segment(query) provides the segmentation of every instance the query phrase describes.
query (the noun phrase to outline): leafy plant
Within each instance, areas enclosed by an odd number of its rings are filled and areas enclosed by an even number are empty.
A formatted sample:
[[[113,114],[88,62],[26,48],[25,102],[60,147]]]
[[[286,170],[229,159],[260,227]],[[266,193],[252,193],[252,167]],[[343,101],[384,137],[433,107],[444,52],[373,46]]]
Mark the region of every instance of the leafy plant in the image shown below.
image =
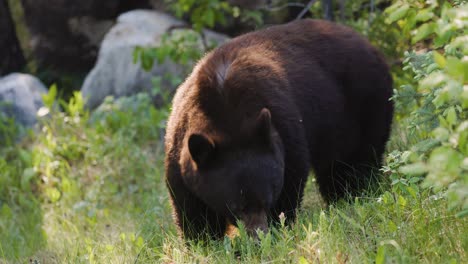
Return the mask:
[[[13,145],[15,141],[17,136],[20,132],[21,128],[15,122],[14,118],[7,116],[5,113],[1,112],[2,108],[0,108],[0,139],[1,145],[0,143],[0,148],[2,148]]]
[[[467,43],[468,23],[468,7],[467,3],[454,4],[444,1],[398,1],[386,10],[387,16],[386,23],[394,23],[398,25],[404,34],[410,35],[411,41],[419,50],[405,53],[404,70],[409,71],[413,74],[415,83],[408,83],[397,90],[393,98],[397,103],[397,107],[403,107],[404,102],[412,102],[402,112],[400,108],[399,113],[410,112],[405,118],[409,124],[410,132],[421,134],[421,140],[405,152],[414,157],[405,164],[400,164],[396,166],[400,172],[411,177],[425,175],[423,186],[434,190],[446,192],[450,209],[457,210],[460,217],[468,215],[468,120],[468,92],[466,88],[468,84],[468,47]]]
[[[235,10],[227,1],[213,0],[178,0],[176,1],[169,1],[171,9],[175,12],[176,16],[180,18],[186,14],[189,14],[190,21],[193,26],[194,30],[200,31],[204,28],[213,28],[217,23],[226,24],[226,17],[230,15],[236,14]]]
[[[159,65],[165,62],[168,57],[170,59],[175,63],[184,65],[197,60],[201,57],[204,51],[203,45],[200,41],[200,34],[191,30],[178,30],[178,32],[167,33],[161,37],[161,44],[157,47],[135,47],[133,55],[134,63],[140,62],[144,70],[148,71],[152,70],[155,60]]]

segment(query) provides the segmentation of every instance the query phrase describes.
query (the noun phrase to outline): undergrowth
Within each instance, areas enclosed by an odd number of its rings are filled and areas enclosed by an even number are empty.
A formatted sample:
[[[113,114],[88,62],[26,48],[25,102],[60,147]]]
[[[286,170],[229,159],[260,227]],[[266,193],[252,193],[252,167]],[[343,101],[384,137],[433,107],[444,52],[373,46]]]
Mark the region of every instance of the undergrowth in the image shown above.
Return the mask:
[[[46,100],[51,114],[41,119],[39,131],[18,147],[1,146],[0,162],[0,262],[23,263],[30,260],[45,263],[144,263],[151,262],[174,263],[288,262],[311,263],[388,263],[443,262],[462,263],[466,258],[468,224],[466,218],[458,218],[447,210],[447,200],[443,195],[419,187],[417,181],[401,179],[392,183],[383,181],[380,194],[367,194],[357,198],[351,203],[341,203],[327,207],[323,206],[311,176],[297,222],[292,227],[280,227],[260,236],[259,243],[248,237],[243,229],[239,230],[239,236],[205,244],[187,244],[179,238],[171,216],[171,210],[163,177],[163,161],[162,134],[168,109],[154,109],[148,96],[143,94],[118,100],[108,99],[102,107],[90,116],[83,108],[80,94],[76,93],[72,102],[62,105],[64,112],[57,111],[55,100]],[[389,160],[387,169],[392,171],[392,164],[398,164],[397,156],[394,160]],[[399,141],[395,134],[392,142]]]
[[[322,203],[312,175],[308,182],[302,207],[294,224],[271,229],[269,233],[259,235],[259,241],[253,241],[241,227],[236,237],[204,243],[185,242],[179,237],[173,220],[168,194],[164,184],[163,147],[164,127],[169,107],[155,108],[149,99],[156,94],[167,100],[168,96],[155,87],[152,95],[140,94],[129,98],[109,99],[95,112],[86,112],[81,94],[76,92],[68,103],[58,100],[55,86],[44,98],[45,106],[40,112],[42,116],[34,133],[24,133],[12,120],[0,115],[0,263],[257,263],[462,263],[466,263],[468,243],[467,190],[468,133],[466,117],[468,113],[466,28],[468,24],[467,5],[462,1],[438,1],[406,0],[396,1],[379,18],[372,12],[363,11],[366,16],[352,25],[359,30],[374,25],[367,33],[385,51],[398,53],[402,49],[414,49],[405,54],[402,69],[394,70],[396,116],[385,164],[381,170],[383,177],[377,192],[364,193],[349,203],[341,202],[327,207]],[[198,57],[198,53],[181,54],[182,50],[166,49],[174,39],[169,39],[166,48],[158,51],[141,49],[134,53],[135,57],[148,63],[169,56],[185,60],[182,55]],[[191,17],[196,27],[209,26],[220,19],[207,8]],[[179,0],[173,3],[186,3],[187,10],[179,9],[183,13],[201,6],[217,6],[218,0],[194,1]],[[18,134],[27,135],[19,142]]]

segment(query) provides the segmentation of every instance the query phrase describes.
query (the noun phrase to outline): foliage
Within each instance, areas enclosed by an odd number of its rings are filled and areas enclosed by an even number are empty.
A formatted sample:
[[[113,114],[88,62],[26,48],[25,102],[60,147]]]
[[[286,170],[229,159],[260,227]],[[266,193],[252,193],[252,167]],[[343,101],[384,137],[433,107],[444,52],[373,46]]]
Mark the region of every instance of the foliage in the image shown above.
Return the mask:
[[[116,99],[107,97],[104,104],[91,114],[84,109],[84,103],[80,93],[74,93],[69,103],[59,99],[54,85],[44,99],[47,115],[40,120],[40,129],[19,143],[15,137],[19,129],[12,120],[0,115],[0,135],[4,135],[0,149],[0,262],[65,263],[142,263],[151,262],[178,263],[290,262],[299,263],[394,263],[439,262],[462,263],[466,260],[468,217],[455,217],[466,215],[467,191],[467,75],[466,6],[459,1],[397,1],[384,13],[379,9],[372,9],[370,3],[386,3],[386,1],[346,1],[345,22],[366,35],[390,57],[395,58],[411,45],[413,50],[405,53],[403,74],[394,67],[395,84],[400,85],[393,99],[397,108],[396,123],[383,172],[391,180],[380,184],[381,192],[364,194],[350,203],[340,203],[326,207],[322,204],[312,177],[307,185],[304,202],[295,224],[289,227],[281,225],[260,236],[258,242],[248,237],[241,226],[237,236],[204,243],[185,242],[178,237],[172,217],[163,175],[163,136],[169,105],[155,108],[151,99],[158,95],[167,103],[171,96],[161,88],[163,78],[170,78],[174,83],[182,81],[179,76],[156,76],[152,93]],[[137,48],[133,57],[149,70],[155,61],[161,63],[168,58],[179,64],[195,62],[210,46],[203,43],[198,32],[191,30],[176,30],[164,37],[159,48]],[[210,27],[211,23],[222,23],[216,12],[228,17],[237,11],[234,7],[223,9],[219,0],[178,0],[171,2],[181,15],[191,14],[199,27]],[[205,17],[211,7],[215,18]],[[192,11],[200,7],[205,7],[195,16]]]
[[[149,96],[144,94],[114,102],[110,97],[98,112],[94,112],[91,120],[79,92],[67,103],[57,99],[57,89],[53,86],[43,98],[49,115],[40,120],[41,130],[26,141],[26,146],[2,145],[0,149],[0,234],[0,258],[17,260],[31,256],[38,250],[47,246],[54,252],[55,256],[45,256],[44,263],[51,259],[61,259],[65,262],[75,262],[92,261],[96,249],[91,243],[90,237],[102,219],[112,226],[134,222],[127,212],[138,210],[138,205],[157,199],[164,202],[156,192],[165,186],[156,180],[161,173],[162,163],[161,133],[168,110],[157,110],[153,107]],[[143,246],[143,237],[134,233],[128,233],[123,229],[117,246],[124,247],[131,245],[133,251]],[[163,209],[167,210],[168,205],[160,205],[157,212],[149,213],[153,217]],[[109,247],[103,245],[102,250],[112,252]],[[153,231],[163,234],[158,227],[153,227]],[[122,207],[116,214],[110,209]],[[59,111],[58,103],[62,106],[64,112]],[[77,251],[67,251],[72,247]]]
[[[190,23],[195,30],[199,32],[204,28],[213,28],[217,25],[226,25],[229,19],[238,19],[244,23],[250,23],[255,25],[259,25],[263,24],[262,12],[255,10],[243,10],[237,6],[230,5],[228,1],[222,0],[168,0],[170,7],[174,12],[177,17],[182,18],[185,16],[189,16]]]
[[[364,35],[390,59],[394,61],[398,59],[408,47],[408,45],[401,36],[401,32],[396,27],[390,27],[385,24],[385,17],[383,14],[385,6],[389,5],[391,1],[385,0],[355,0],[353,1],[334,1],[334,5],[332,5],[334,18],[337,21],[353,28]],[[309,18],[323,18],[323,1],[316,1],[309,10]],[[344,5],[337,4],[339,2]]]
[[[163,76],[156,76],[152,78],[153,88],[150,94],[153,98],[158,97],[162,99],[162,103],[166,105],[170,102],[170,96],[169,89],[164,89],[164,83],[169,83],[173,87],[177,87],[182,81],[181,76],[185,76],[189,74],[192,65],[202,56],[203,52],[217,45],[214,43],[207,43],[204,35],[189,29],[184,29],[180,30],[174,31],[162,35],[160,45],[157,47],[145,47],[137,46],[133,52],[133,62],[136,63],[140,62],[142,68],[146,71],[152,71],[155,62],[161,64],[169,60],[173,63],[185,66],[179,76],[167,73]]]
[[[404,70],[411,72],[414,77],[414,82],[408,83],[395,92],[394,98],[400,118],[407,123],[411,133],[418,133],[421,137],[419,141],[404,152],[395,155],[405,158],[397,166],[397,172],[410,177],[426,175],[423,186],[433,188],[435,192],[444,191],[449,202],[449,208],[458,211],[458,216],[466,216],[468,212],[468,120],[468,93],[467,89],[468,81],[468,41],[467,36],[468,30],[468,5],[464,4],[452,6],[449,2],[443,1],[399,1],[387,9],[387,22],[397,24],[404,35],[409,35],[412,43],[418,48],[428,47],[417,51],[410,51],[405,53]],[[396,156],[391,154],[389,160]]]
[[[417,180],[403,178],[389,190],[382,182],[383,195],[367,194],[350,203],[339,203],[325,210],[313,181],[308,182],[305,199],[296,224],[290,227],[280,226],[265,234],[259,234],[259,242],[249,238],[241,225],[235,237],[204,243],[185,242],[178,237],[171,215],[171,210],[163,178],[163,158],[162,131],[168,110],[153,108],[149,95],[141,94],[129,98],[107,99],[101,107],[90,115],[82,107],[80,94],[76,93],[71,103],[61,103],[65,113],[58,110],[55,89],[51,89],[45,99],[50,115],[41,120],[40,132],[28,139],[27,145],[1,150],[0,161],[0,258],[15,262],[34,261],[44,263],[88,263],[169,262],[180,263],[195,262],[214,263],[297,262],[301,263],[328,262],[434,262],[449,261],[460,264],[465,259],[468,240],[460,234],[468,228],[468,218],[459,219],[446,212],[447,200],[420,189]],[[397,158],[390,166],[394,173],[399,173],[398,166],[407,157]]]
[[[218,43],[208,42],[203,32],[197,32],[190,29],[175,29],[162,35],[160,44],[156,47],[146,47],[136,46],[133,52],[133,62],[136,63],[140,62],[143,69],[150,72],[153,68],[155,62],[161,64],[170,59],[170,62],[185,66],[179,76],[170,75],[155,77],[153,80],[154,83],[153,88],[159,90],[152,93],[159,93],[160,88],[163,81],[167,81],[173,86],[178,86],[182,81],[181,76],[185,76],[190,73],[192,65],[201,58],[204,53],[216,47]],[[164,102],[168,104],[168,95],[164,95],[165,99]]]
[[[14,119],[1,112],[7,108],[0,108],[0,235],[0,258],[9,257],[19,255],[30,255],[45,244],[44,235],[41,228],[41,222],[42,218],[39,207],[39,203],[34,194],[33,178],[35,177],[35,172],[32,168],[32,156],[29,150],[22,144],[18,144],[19,136],[29,136],[24,133],[25,129],[16,123]],[[9,243],[19,238],[23,238],[14,243]]]
[[[195,30],[200,31],[204,28],[213,28],[217,23],[226,24],[226,16],[232,16],[236,14],[235,10],[227,1],[213,0],[203,0],[199,1],[191,0],[178,0],[176,1],[170,1],[170,6],[173,10],[178,18],[182,18],[186,14],[190,14],[190,21],[192,25]]]
[[[198,33],[191,30],[183,30],[172,34],[166,34],[162,36],[160,45],[156,48],[140,47],[136,47],[133,54],[134,63],[140,61],[143,69],[147,71],[151,70],[155,61],[159,64],[165,63],[166,58],[170,58],[174,62],[178,64],[186,65],[190,62],[197,61],[203,55],[203,46],[200,42],[201,37]],[[206,47],[207,50],[209,47]]]
[[[1,226],[9,223],[8,229],[1,230],[11,240],[1,240],[2,258],[24,262],[27,258],[45,263],[51,261],[59,263],[78,262],[95,263],[162,262],[185,263],[189,262],[218,263],[298,262],[302,263],[325,262],[374,262],[378,263],[399,262],[405,263],[450,261],[460,264],[466,257],[465,249],[468,243],[460,234],[468,227],[468,222],[446,214],[446,200],[423,193],[417,193],[418,200],[403,192],[389,191],[377,199],[367,195],[355,200],[352,204],[341,203],[324,210],[312,181],[308,184],[303,208],[299,213],[297,223],[291,227],[281,226],[259,236],[258,242],[246,235],[242,226],[237,237],[205,243],[186,243],[177,237],[171,217],[167,192],[162,179],[162,155],[156,134],[141,134],[142,141],[137,140],[139,134],[152,127],[147,118],[143,124],[140,118],[147,115],[144,110],[121,110],[109,100],[106,104],[119,114],[119,120],[124,120],[121,127],[115,127],[119,122],[107,122],[91,124],[83,119],[65,122],[70,115],[53,112],[42,133],[38,135],[31,149],[34,174],[30,180],[37,197],[36,204],[36,217],[8,218],[8,209],[2,211]],[[14,224],[19,230],[32,223],[39,228],[40,233],[14,233]],[[135,137],[128,137],[126,125],[137,129]],[[33,240],[43,233],[43,241],[39,243]],[[18,251],[8,251],[13,244]],[[25,210],[24,205],[19,205],[18,211]],[[59,148],[66,144],[76,147]],[[24,245],[20,242],[27,241],[31,244]],[[16,165],[5,164],[11,169]],[[0,165],[2,173],[6,169]],[[28,201],[31,197],[23,196]]]
[[[7,115],[2,111],[7,110],[8,110],[9,104],[5,103],[0,103],[0,142],[2,142],[2,146],[1,144],[0,147],[5,146],[11,146],[15,142],[16,136],[19,132],[22,129],[17,125],[16,124],[14,118],[11,117]],[[1,104],[6,104],[4,105]]]

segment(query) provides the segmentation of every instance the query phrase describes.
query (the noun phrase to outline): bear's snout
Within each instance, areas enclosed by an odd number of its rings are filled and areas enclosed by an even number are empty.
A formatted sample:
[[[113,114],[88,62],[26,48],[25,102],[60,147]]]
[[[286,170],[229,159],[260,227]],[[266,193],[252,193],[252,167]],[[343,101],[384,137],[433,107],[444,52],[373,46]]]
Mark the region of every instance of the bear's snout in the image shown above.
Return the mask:
[[[267,214],[265,210],[260,210],[256,211],[245,213],[241,215],[241,220],[243,223],[245,227],[248,234],[252,236],[257,236],[257,230],[260,230],[264,232],[264,233],[268,232],[268,227]]]

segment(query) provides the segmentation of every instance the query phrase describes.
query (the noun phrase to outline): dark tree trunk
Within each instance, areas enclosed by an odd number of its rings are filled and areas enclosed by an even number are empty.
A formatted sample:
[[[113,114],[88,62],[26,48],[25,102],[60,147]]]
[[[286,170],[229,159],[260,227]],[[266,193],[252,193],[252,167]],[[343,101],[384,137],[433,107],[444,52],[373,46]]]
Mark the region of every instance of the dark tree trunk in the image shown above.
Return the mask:
[[[339,1],[340,17],[340,21],[343,22],[345,21],[345,1],[347,0],[341,0]]]
[[[7,0],[0,0],[0,76],[5,75],[11,72],[20,71],[25,65],[25,60],[17,37],[15,27],[10,12],[9,6]]]
[[[324,19],[332,21],[334,20],[333,7],[333,1],[331,0],[322,0],[322,3],[324,15]]]

